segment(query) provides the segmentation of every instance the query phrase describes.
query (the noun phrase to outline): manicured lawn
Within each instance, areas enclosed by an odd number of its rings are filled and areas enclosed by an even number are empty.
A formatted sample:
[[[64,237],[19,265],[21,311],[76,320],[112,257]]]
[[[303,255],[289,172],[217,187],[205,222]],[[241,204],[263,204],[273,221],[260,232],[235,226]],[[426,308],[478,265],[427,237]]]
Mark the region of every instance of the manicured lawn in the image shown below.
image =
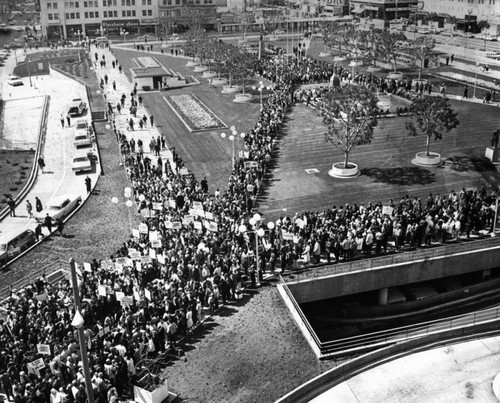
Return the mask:
[[[6,202],[11,195],[14,198],[23,189],[29,177],[33,165],[34,151],[15,151],[5,150],[0,152],[0,210],[6,207]]]

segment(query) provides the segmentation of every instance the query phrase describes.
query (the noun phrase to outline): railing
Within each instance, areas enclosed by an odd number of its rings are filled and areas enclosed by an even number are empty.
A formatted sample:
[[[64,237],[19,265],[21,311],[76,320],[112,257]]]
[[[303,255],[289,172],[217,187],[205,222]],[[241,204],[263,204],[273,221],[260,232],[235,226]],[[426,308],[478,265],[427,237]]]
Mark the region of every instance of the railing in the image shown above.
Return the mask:
[[[29,275],[14,281],[8,286],[0,289],[0,307],[8,296],[9,297],[12,290],[17,290],[35,282],[35,280],[44,275],[49,283],[56,283],[63,278],[66,277],[66,270],[69,264],[59,259],[57,260],[37,269],[31,270]]]
[[[452,255],[459,253],[495,247],[500,247],[500,237],[494,237],[492,238],[482,238],[481,240],[465,242],[451,245],[447,244],[429,249],[420,249],[413,251],[391,253],[387,255],[370,258],[363,258],[349,262],[344,262],[322,266],[318,266],[285,273],[282,280],[286,283],[295,283],[307,280],[342,274],[350,272],[372,269],[376,267],[389,266],[414,261]]]
[[[439,333],[445,331],[467,327],[494,321],[500,320],[500,307],[495,307],[461,315],[415,324],[347,338],[325,342],[320,344],[320,350],[323,356],[337,356],[355,353],[364,350],[377,348],[404,341],[406,341],[426,335]]]

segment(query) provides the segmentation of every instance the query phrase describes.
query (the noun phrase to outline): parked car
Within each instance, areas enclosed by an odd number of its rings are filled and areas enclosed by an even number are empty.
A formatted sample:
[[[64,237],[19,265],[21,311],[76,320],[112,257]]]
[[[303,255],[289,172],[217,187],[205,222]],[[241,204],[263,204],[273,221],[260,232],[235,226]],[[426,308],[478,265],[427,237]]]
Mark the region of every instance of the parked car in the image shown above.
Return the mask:
[[[85,111],[87,107],[86,103],[80,98],[76,98],[72,100],[69,108],[68,113],[71,117],[81,116]]]
[[[170,41],[177,40],[181,39],[180,38],[179,35],[174,33],[175,34],[172,34],[169,38]]]
[[[89,156],[86,152],[80,152],[76,154],[75,154],[72,159],[72,170],[76,173],[81,172],[88,171],[92,170],[92,162]]]
[[[87,120],[85,119],[79,119],[76,121],[75,128],[75,135],[77,131],[78,132],[83,132],[87,133],[89,129],[89,124]]]
[[[23,81],[19,79],[13,79],[11,80],[7,80],[7,83],[10,85],[15,87],[16,86],[20,86],[24,85]]]
[[[75,149],[92,147],[93,143],[90,137],[89,136],[87,131],[83,132],[79,132],[75,133],[74,138],[74,145]]]
[[[274,31],[274,35],[284,35],[285,33],[286,32],[282,29],[277,29]]]
[[[39,222],[43,223],[45,218],[47,214],[54,220],[59,219],[63,220],[66,217],[81,203],[81,196],[61,195],[62,196],[57,196],[49,200],[43,210],[35,214],[35,219]]]
[[[137,37],[137,40],[140,41],[149,41],[156,40],[156,37],[152,35],[147,34]]]
[[[36,237],[33,231],[28,229],[18,229],[3,235],[0,239],[0,266],[4,266],[8,262],[28,248],[32,245],[36,243]]]

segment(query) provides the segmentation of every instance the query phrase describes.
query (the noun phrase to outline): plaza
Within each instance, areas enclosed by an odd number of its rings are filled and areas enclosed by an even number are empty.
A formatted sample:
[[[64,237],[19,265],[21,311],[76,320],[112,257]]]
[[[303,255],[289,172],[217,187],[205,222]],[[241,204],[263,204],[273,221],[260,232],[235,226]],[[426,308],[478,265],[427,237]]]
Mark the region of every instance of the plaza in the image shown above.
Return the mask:
[[[263,192],[257,197],[255,210],[268,222],[308,211],[322,211],[336,204],[398,201],[404,196],[425,198],[429,192],[447,195],[454,190],[491,188],[499,182],[497,170],[482,157],[496,127],[497,104],[485,105],[475,102],[452,100],[452,106],[459,114],[461,126],[431,146],[446,160],[439,168],[422,168],[411,165],[411,157],[423,148],[422,138],[409,138],[405,132],[404,117],[381,120],[371,144],[357,147],[350,157],[360,165],[362,175],[355,179],[335,180],[326,174],[331,164],[341,158],[341,154],[325,144],[322,135],[325,129],[317,112],[302,102],[290,104],[276,144],[274,164],[264,178]],[[184,354],[170,360],[163,373],[172,387],[183,398],[195,401],[272,401],[336,364],[332,362],[318,362],[290,318],[274,288],[277,278],[271,278],[262,289],[245,289],[243,299],[229,302],[186,337],[181,348]],[[32,266],[46,268],[46,273],[65,266],[70,255],[83,264],[94,258],[105,261],[130,239],[130,227],[137,228],[142,218],[134,210],[109,203],[113,196],[122,199],[123,189],[130,184],[122,164],[130,168],[125,157],[118,153],[117,138],[109,122],[95,122],[100,151],[102,175],[94,181],[92,193],[66,226],[67,237],[53,237],[12,264],[4,275],[6,283],[22,278]],[[167,146],[159,152],[163,161],[176,167],[179,155],[186,169],[199,181],[206,177],[210,196],[218,189],[224,193],[231,174],[233,147],[240,153],[244,144],[240,137],[231,141],[220,136],[227,128],[193,132],[169,109],[163,99],[165,93],[139,92],[142,99],[137,116],[154,116],[154,126],[148,122],[145,129],[128,130],[125,123],[133,116],[125,110],[115,116],[116,128],[126,136],[128,142],[133,138],[145,142],[144,153],[154,160],[151,137],[164,136]],[[259,117],[260,106],[257,93],[252,103],[238,104],[215,88],[204,84],[186,89],[172,89],[167,95],[193,94],[228,126],[235,126],[238,132],[251,131]],[[109,83],[103,90],[113,109],[124,93],[128,98],[134,86],[126,77],[134,59],[144,54],[124,47],[107,49],[91,49],[107,60],[106,68],[96,67],[88,83],[92,98],[97,97],[100,80],[107,74]],[[154,52],[155,57],[167,67],[184,75],[194,74],[186,66],[187,59]],[[123,69],[123,73],[109,65],[114,58]],[[52,118],[52,125],[58,124],[59,113]],[[263,78],[255,76],[251,79],[256,84]],[[77,184],[83,191],[82,177]],[[114,80],[118,90],[110,89]],[[61,80],[69,79],[55,74]]]

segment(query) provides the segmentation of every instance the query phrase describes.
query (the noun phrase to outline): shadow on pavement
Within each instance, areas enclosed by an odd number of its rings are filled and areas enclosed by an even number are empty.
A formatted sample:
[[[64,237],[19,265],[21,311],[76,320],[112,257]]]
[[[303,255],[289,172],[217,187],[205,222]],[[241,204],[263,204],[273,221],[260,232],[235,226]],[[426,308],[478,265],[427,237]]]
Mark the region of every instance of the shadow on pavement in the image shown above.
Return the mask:
[[[380,182],[395,185],[405,186],[418,185],[424,185],[432,183],[436,181],[435,174],[424,168],[415,166],[415,167],[380,168],[366,168],[361,170],[361,174],[373,178],[376,182]]]
[[[460,172],[474,170],[472,171],[482,172],[491,171],[495,169],[492,163],[487,159],[483,157],[453,156],[445,159],[446,166],[448,166],[452,169]]]

